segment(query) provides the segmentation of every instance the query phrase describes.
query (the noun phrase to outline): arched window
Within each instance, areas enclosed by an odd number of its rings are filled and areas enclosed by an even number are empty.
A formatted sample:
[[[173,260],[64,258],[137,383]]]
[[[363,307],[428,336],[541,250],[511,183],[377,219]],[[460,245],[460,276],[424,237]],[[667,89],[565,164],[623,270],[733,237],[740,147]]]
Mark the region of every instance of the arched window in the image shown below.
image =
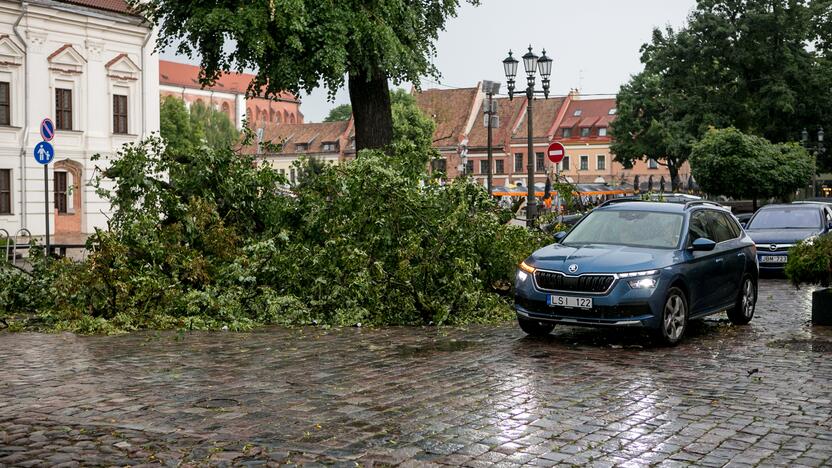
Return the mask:
[[[293,112],[291,115],[290,113],[290,123],[294,124],[296,122],[295,115]]]
[[[269,113],[269,121],[274,123],[277,119],[276,118],[276,114],[274,110],[270,108]]]
[[[290,121],[289,114],[285,109],[283,112],[283,122],[285,123],[289,123]]]
[[[283,123],[284,120],[283,119],[282,115],[279,111],[275,113],[276,117],[277,124],[278,123]]]

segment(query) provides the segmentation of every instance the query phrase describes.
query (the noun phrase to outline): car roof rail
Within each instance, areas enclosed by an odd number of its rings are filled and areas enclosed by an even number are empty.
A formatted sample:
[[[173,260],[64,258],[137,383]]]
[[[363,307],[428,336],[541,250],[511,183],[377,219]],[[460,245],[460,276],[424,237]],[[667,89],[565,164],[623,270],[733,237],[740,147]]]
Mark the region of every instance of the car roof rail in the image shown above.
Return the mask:
[[[725,209],[726,207],[716,202],[711,201],[707,200],[695,200],[691,201],[685,202],[684,208],[687,209],[690,207],[700,205],[709,205]]]
[[[643,202],[648,201],[643,199],[635,198],[614,198],[604,202],[597,207],[599,208],[610,205],[619,203],[632,202]]]

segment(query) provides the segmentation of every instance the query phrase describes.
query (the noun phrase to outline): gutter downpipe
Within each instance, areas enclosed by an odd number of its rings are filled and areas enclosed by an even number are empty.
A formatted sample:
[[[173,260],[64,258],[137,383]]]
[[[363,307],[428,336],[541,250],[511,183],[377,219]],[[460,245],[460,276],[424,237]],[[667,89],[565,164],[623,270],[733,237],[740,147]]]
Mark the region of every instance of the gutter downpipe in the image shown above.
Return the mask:
[[[18,31],[18,27],[22,19],[28,12],[28,3],[21,1],[21,13],[14,25],[13,30],[16,36],[23,46],[24,52],[24,90],[25,95],[24,106],[24,126],[22,138],[22,145],[20,151],[20,169],[21,185],[20,189],[21,215],[21,228],[26,228],[27,224],[26,175],[26,165],[25,160],[29,134],[29,73],[30,67],[28,53],[28,45],[24,38]]]
[[[142,45],[140,62],[142,81],[141,89],[142,127],[141,137],[143,140],[146,136],[147,119],[146,112],[146,89],[145,50],[148,43],[153,34],[153,27],[151,27],[149,32],[148,32]]]

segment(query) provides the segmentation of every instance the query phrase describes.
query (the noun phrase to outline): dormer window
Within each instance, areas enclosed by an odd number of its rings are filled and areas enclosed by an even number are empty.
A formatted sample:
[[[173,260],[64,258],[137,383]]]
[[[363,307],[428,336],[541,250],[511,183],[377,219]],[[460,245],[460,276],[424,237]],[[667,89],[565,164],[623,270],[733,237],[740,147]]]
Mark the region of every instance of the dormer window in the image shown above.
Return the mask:
[[[602,137],[607,136],[607,128],[605,127],[599,127],[598,131],[598,135]]]
[[[576,109],[574,112],[573,116],[578,117],[582,115],[582,110],[580,109]]]
[[[333,142],[326,142],[328,143],[323,143],[322,147],[322,151],[327,152],[336,152],[337,150],[337,143]]]
[[[590,135],[590,128],[586,127],[580,129],[580,136],[583,137],[589,137]]]
[[[571,137],[572,133],[571,128],[563,128],[562,131],[562,136],[563,138],[567,138]]]
[[[615,115],[617,113],[617,109],[615,108],[613,108],[609,110],[608,115]]]
[[[308,150],[308,143],[300,143],[296,144],[296,152],[307,152]]]

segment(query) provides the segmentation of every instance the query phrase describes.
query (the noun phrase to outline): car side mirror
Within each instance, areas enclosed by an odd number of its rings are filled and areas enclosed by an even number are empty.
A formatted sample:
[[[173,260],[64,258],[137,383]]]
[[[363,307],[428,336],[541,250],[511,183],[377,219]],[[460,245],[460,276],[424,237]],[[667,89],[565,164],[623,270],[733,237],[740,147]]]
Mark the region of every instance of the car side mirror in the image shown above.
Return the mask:
[[[711,251],[715,249],[716,243],[712,240],[705,238],[699,238],[694,240],[690,248],[694,251]]]
[[[566,237],[567,233],[564,231],[560,231],[554,234],[555,241],[559,243],[560,242]]]

